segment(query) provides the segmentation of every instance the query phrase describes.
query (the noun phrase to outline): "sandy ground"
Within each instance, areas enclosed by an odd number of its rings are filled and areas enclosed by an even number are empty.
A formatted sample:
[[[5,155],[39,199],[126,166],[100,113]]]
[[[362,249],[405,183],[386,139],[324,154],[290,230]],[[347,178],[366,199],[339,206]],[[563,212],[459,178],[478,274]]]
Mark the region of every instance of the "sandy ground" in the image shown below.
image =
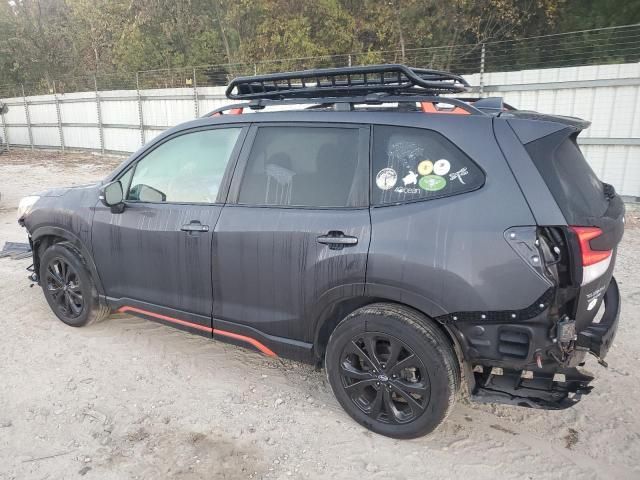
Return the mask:
[[[352,421],[335,402],[323,372],[295,362],[269,359],[253,352],[124,315],[81,330],[66,326],[53,317],[39,288],[31,288],[25,276],[29,260],[0,259],[0,473],[0,479],[60,479],[64,478],[135,479],[357,478],[386,479],[443,478],[506,479],[539,478],[640,478],[640,334],[637,321],[640,304],[640,273],[637,257],[640,252],[639,212],[630,212],[628,229],[618,256],[617,275],[625,302],[619,330],[605,370],[590,359],[587,366],[597,375],[594,391],[574,408],[559,412],[534,411],[515,407],[471,404],[461,399],[447,421],[435,434],[418,440],[398,441],[372,434]],[[15,152],[0,157],[0,243],[26,240],[15,221],[15,207],[19,197],[49,187],[83,183],[103,176],[122,159],[85,155],[63,155],[52,152]]]

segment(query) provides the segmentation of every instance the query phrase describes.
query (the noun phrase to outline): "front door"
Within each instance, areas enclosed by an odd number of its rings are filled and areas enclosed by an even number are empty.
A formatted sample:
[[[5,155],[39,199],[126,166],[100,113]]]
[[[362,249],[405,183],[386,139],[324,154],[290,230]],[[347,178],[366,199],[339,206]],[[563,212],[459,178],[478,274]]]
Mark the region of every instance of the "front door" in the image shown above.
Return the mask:
[[[306,342],[312,341],[316,313],[325,305],[342,296],[358,296],[363,294],[370,233],[370,222],[368,208],[368,127],[318,124],[296,125],[263,125],[250,129],[232,184],[228,202],[223,210],[215,231],[213,264],[214,328],[231,329],[233,325],[254,328],[263,334]]]
[[[182,132],[160,143],[135,161],[120,177],[126,196],[125,207],[123,213],[112,213],[110,209],[100,204],[96,207],[92,233],[93,255],[103,284],[112,306],[124,311],[141,314],[184,327],[210,333],[212,304],[211,261],[212,236],[228,191],[228,179],[243,136],[243,126],[229,128],[213,128]]]

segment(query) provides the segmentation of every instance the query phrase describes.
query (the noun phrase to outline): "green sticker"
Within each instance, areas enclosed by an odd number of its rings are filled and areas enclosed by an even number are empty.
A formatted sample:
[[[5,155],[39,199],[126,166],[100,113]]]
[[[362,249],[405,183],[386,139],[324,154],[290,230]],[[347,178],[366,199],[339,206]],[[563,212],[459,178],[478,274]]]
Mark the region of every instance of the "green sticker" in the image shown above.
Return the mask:
[[[428,175],[420,178],[419,185],[423,190],[428,191],[438,191],[442,189],[446,186],[446,181],[443,177],[436,175]]]

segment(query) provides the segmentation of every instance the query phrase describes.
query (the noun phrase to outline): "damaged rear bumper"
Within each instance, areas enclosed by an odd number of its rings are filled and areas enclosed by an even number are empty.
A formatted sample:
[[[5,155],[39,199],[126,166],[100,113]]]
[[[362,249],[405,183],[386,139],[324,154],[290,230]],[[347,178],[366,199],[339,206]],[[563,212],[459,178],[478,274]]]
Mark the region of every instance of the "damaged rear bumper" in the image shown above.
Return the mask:
[[[599,321],[593,322],[575,334],[573,352],[562,362],[552,360],[554,356],[549,354],[558,346],[559,338],[550,338],[543,344],[540,334],[533,330],[526,360],[509,359],[504,355],[497,361],[485,358],[470,362],[474,367],[471,389],[471,399],[485,403],[503,403],[533,408],[554,409],[563,409],[574,405],[593,388],[590,384],[594,377],[576,367],[584,365],[584,358],[587,353],[594,355],[602,365],[607,366],[603,360],[611,346],[618,326],[621,302],[617,281],[613,277],[604,295],[603,304],[604,312]],[[545,361],[535,365],[529,363],[532,351],[541,353]],[[525,331],[525,326],[519,326]]]
[[[583,350],[587,351],[601,360],[605,357],[613,342],[618,326],[621,304],[619,290],[615,277],[613,276],[605,293],[603,301],[605,309],[602,317],[598,323],[593,323],[578,333],[577,344],[577,348]]]

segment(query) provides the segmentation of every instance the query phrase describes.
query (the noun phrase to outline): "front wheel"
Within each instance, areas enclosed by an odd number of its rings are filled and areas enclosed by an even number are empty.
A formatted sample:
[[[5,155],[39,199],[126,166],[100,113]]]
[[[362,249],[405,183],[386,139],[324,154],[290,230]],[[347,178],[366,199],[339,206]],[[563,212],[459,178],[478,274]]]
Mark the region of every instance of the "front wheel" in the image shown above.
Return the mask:
[[[410,309],[391,304],[374,304],[360,308],[346,317],[336,328],[329,339],[325,359],[326,371],[335,396],[349,415],[362,425],[377,433],[396,438],[415,438],[431,432],[445,419],[454,403],[460,381],[459,365],[450,341],[440,329],[427,318]]]
[[[71,245],[65,242],[61,242],[53,245],[46,249],[40,259],[40,267],[39,278],[46,300],[53,311],[59,319],[70,326],[79,327],[102,320],[108,316],[111,311],[105,306],[100,304],[96,288],[82,257]]]

